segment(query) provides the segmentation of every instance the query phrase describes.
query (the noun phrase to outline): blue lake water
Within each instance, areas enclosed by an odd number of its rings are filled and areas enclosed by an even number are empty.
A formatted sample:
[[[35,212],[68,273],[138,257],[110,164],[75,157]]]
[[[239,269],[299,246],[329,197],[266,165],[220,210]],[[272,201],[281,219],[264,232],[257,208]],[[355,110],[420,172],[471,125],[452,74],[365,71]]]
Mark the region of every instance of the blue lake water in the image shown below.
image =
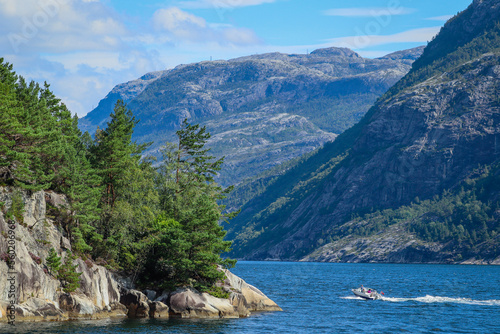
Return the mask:
[[[347,264],[268,262],[239,262],[232,272],[259,288],[283,308],[283,312],[260,313],[242,319],[200,320],[113,320],[46,323],[17,324],[15,328],[0,325],[0,333],[201,333],[416,333],[500,333],[500,266],[399,265],[395,264]],[[349,289],[362,285],[385,292],[383,300],[367,301],[354,297]]]

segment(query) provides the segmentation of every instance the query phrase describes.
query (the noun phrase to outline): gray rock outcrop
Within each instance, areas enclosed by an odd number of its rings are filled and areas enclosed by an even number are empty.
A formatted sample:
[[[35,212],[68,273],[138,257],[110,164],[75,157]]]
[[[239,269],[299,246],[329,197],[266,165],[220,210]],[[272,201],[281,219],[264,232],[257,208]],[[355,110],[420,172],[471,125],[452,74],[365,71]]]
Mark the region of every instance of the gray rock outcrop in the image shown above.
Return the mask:
[[[236,318],[240,317],[240,313],[237,308],[232,305],[229,300],[225,299],[217,298],[206,293],[201,293],[191,288],[181,288],[168,295],[167,303],[170,307],[170,313],[172,317],[187,318]],[[250,313],[244,313],[244,316],[248,316]]]
[[[242,279],[225,269],[221,269],[226,274],[226,279],[218,284],[225,292],[229,294],[229,298],[218,298],[206,293],[201,293],[191,288],[182,288],[170,293],[160,296],[157,300],[162,301],[169,305],[171,317],[188,318],[236,318],[249,316],[252,312],[265,311],[282,311],[281,308],[258,289],[247,283]]]
[[[128,316],[131,318],[144,318],[150,316],[150,308],[149,303],[151,303],[145,294],[139,291],[131,289],[126,291],[122,292],[120,300],[120,303],[124,305],[128,310]]]
[[[226,279],[218,285],[223,288],[226,292],[230,293],[230,301],[232,305],[242,309],[246,309],[252,312],[259,311],[283,311],[280,307],[257,288],[247,283],[239,277],[233,274],[229,270],[223,269]]]
[[[68,241],[58,229],[51,218],[46,215],[47,201],[53,209],[65,210],[67,203],[64,196],[49,192],[45,193],[41,191],[33,193],[26,191],[19,192],[25,205],[22,222],[15,222],[8,218],[6,214],[11,206],[14,192],[18,190],[6,187],[0,187],[0,254],[0,323],[9,321],[8,314],[14,314],[16,321],[48,321],[78,319],[95,319],[115,317],[146,318],[168,318],[168,316],[190,318],[238,317],[251,315],[251,311],[263,310],[268,311],[281,309],[257,289],[249,285],[226,270],[227,280],[220,285],[231,294],[230,299],[222,299],[188,288],[179,290],[172,293],[165,292],[157,298],[157,291],[149,290],[143,292],[133,289],[133,284],[129,279],[116,276],[105,268],[90,261],[84,261],[80,258],[75,261],[80,277],[80,288],[71,294],[63,292],[60,281],[50,274],[44,264],[51,246],[64,257],[66,252],[71,246]],[[15,235],[12,242],[15,247],[12,253],[8,247],[11,227],[15,225]],[[13,253],[14,264],[5,256]],[[13,294],[9,293],[11,285],[13,290]]]
[[[46,198],[57,199],[52,203],[54,207],[64,204],[64,197],[41,191],[33,193],[22,191],[22,198],[25,206],[22,223],[15,222],[15,264],[13,268],[16,286],[15,299],[9,297],[7,280],[9,268],[5,261],[0,261],[0,288],[0,315],[0,321],[6,321],[7,307],[12,299],[16,303],[17,321],[55,320],[78,319],[91,319],[114,316],[125,316],[126,312],[119,303],[120,296],[117,283],[112,274],[102,266],[94,265],[90,268],[79,258],[78,263],[78,271],[82,272],[81,279],[81,287],[76,295],[68,295],[63,293],[59,280],[50,275],[43,263],[43,259],[47,258],[49,249],[53,247],[57,253],[64,256],[66,249],[70,249],[69,241],[61,243],[61,240],[67,240],[55,226],[52,219],[46,216]],[[4,203],[3,211],[0,215],[0,254],[6,254],[10,251],[7,247],[7,239],[9,228],[9,220],[4,214],[11,206],[14,189],[0,186],[0,202]]]

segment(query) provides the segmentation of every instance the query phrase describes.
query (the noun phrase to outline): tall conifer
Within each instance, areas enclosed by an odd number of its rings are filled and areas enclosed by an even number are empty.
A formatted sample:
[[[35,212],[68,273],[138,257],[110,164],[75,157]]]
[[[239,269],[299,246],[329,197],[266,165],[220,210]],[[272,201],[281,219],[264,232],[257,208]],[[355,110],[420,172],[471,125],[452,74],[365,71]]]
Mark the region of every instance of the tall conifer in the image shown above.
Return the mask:
[[[170,224],[168,229],[163,231],[169,235],[175,235],[178,244],[183,245],[184,253],[181,261],[175,261],[171,264],[179,277],[192,279],[200,286],[209,286],[219,279],[223,278],[223,274],[216,267],[220,265],[227,267],[234,265],[234,261],[221,258],[221,254],[230,250],[231,241],[224,241],[225,231],[219,223],[233,215],[224,213],[224,206],[219,205],[217,201],[224,198],[231,188],[224,189],[214,181],[214,177],[220,169],[224,158],[217,159],[209,154],[209,150],[205,146],[210,136],[205,127],[189,124],[185,119],[181,129],[177,131],[178,141],[177,145],[167,145],[163,151],[165,160],[160,168],[159,185],[162,207],[167,216],[173,217],[180,225]],[[175,228],[181,229],[184,233],[174,232]]]

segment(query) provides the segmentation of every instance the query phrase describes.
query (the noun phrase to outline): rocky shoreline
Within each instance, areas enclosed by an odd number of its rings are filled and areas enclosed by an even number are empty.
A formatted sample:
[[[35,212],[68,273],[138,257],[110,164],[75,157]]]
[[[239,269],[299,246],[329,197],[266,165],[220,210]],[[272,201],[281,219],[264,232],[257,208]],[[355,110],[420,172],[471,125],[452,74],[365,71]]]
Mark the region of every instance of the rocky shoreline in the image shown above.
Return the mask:
[[[363,237],[357,236],[348,236],[327,244],[301,259],[302,262],[323,262],[346,263],[388,263],[411,264],[442,264],[465,265],[500,265],[500,256],[487,259],[481,258],[479,256],[467,257],[461,255],[457,255],[457,251],[447,243],[431,242],[426,242],[417,238],[414,233],[408,232],[408,227],[403,223],[390,226],[378,233],[372,236]],[[500,240],[500,236],[496,236],[496,240]]]
[[[13,188],[0,187],[0,201],[2,208],[0,215],[0,276],[0,323],[23,321],[56,321],[82,319],[98,319],[118,317],[143,318],[167,318],[171,317],[188,318],[231,318],[246,317],[255,311],[278,311],[282,309],[256,288],[248,284],[240,278],[225,270],[226,280],[218,285],[230,295],[228,299],[219,298],[188,288],[179,289],[173,292],[139,291],[128,280],[89,260],[76,259],[78,270],[81,274],[80,288],[72,294],[64,293],[59,280],[49,274],[43,260],[47,258],[51,246],[64,258],[71,246],[69,241],[54,223],[55,217],[47,216],[47,203],[52,207],[64,208],[65,196],[53,193],[41,191],[33,193],[23,192],[24,211],[22,224],[9,219],[5,214],[12,203]]]

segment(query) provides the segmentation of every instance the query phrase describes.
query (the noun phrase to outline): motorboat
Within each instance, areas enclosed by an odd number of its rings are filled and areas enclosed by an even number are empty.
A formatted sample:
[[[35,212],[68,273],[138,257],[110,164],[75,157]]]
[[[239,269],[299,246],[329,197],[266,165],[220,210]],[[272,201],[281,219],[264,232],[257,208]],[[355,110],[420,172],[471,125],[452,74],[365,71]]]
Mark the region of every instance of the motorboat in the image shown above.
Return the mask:
[[[374,300],[378,299],[382,297],[381,293],[380,295],[376,290],[370,288],[366,288],[362,286],[362,287],[356,289],[352,289],[352,291],[355,295],[364,299],[370,300]]]

